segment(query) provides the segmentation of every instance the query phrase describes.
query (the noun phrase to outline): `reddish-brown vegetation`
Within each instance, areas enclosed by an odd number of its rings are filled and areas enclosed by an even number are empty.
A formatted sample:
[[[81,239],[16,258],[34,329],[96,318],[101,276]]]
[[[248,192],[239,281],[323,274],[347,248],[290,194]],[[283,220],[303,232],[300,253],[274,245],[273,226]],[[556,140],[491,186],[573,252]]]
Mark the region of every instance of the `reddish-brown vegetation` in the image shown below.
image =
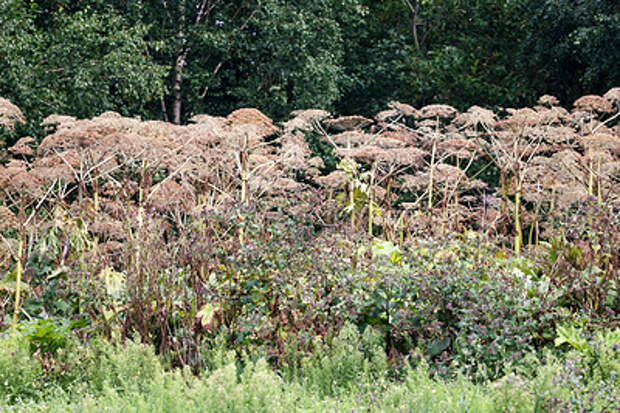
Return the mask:
[[[553,214],[588,196],[611,202],[620,200],[620,136],[617,121],[618,89],[614,87],[604,97],[589,95],[576,100],[572,114],[559,106],[554,96],[543,95],[535,108],[505,109],[501,114],[475,106],[462,113],[447,105],[431,105],[418,109],[396,101],[372,120],[357,115],[333,119],[328,112],[320,110],[297,111],[280,127],[256,109],[240,109],[223,118],[197,114],[187,126],[124,117],[111,111],[94,118],[80,120],[69,116],[51,115],[42,123],[52,131],[39,145],[28,136],[4,151],[0,174],[4,209],[53,199],[80,211],[90,198],[101,209],[120,201],[127,206],[175,211],[173,215],[208,204],[212,208],[224,208],[232,202],[244,203],[257,198],[279,202],[290,194],[324,188],[325,209],[318,213],[333,218],[342,206],[331,201],[335,191],[349,192],[348,176],[340,171],[325,171],[324,160],[312,152],[305,135],[312,134],[333,148],[333,155],[357,161],[359,172],[372,171],[373,202],[391,214],[376,219],[385,225],[388,217],[399,217],[402,226],[423,214],[430,220],[422,231],[418,225],[400,230],[417,235],[431,235],[470,228],[496,232],[500,230],[516,233],[527,226],[536,237],[553,235]],[[25,119],[18,108],[3,98],[0,102],[0,119],[8,127]],[[120,215],[103,214],[98,227],[119,228],[122,224]],[[478,178],[487,169],[495,169],[500,182]],[[102,237],[113,239],[112,231],[102,231]],[[314,209],[317,205],[298,205],[303,209]],[[368,209],[360,211],[361,216],[368,215]]]

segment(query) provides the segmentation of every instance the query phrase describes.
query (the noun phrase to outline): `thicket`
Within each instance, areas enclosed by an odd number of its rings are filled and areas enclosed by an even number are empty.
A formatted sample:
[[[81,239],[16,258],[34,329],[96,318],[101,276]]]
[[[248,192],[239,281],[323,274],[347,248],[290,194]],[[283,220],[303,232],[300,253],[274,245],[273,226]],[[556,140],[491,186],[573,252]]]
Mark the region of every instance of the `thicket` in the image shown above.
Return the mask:
[[[384,383],[359,403],[373,404],[372,396],[397,411],[405,400],[438,400],[413,388],[440,389],[448,401],[482,406],[557,411],[590,408],[606,411],[618,407],[617,390],[620,243],[618,87],[601,96],[587,95],[576,100],[570,113],[552,96],[543,96],[536,107],[495,112],[475,106],[462,113],[448,105],[413,106],[393,101],[372,119],[359,116],[334,117],[322,110],[295,111],[285,123],[277,124],[256,109],[240,109],[224,117],[197,115],[188,126],[129,118],[110,111],[88,120],[52,114],[39,126],[48,133],[42,141],[22,137],[2,151],[0,222],[0,318],[3,346],[1,375],[7,406],[45,410],[52,408],[45,386],[67,392],[56,401],[69,408],[71,395],[80,388],[92,396],[93,410],[99,402],[125,406],[129,397],[149,405],[152,393],[171,398],[172,392],[197,396],[211,380],[225,380],[232,407],[279,409],[258,395],[273,392],[259,384],[258,376],[277,384],[288,400],[305,400],[311,410],[331,403],[352,404],[356,384]],[[1,118],[9,135],[28,122],[18,108],[3,98]],[[163,373],[154,352],[172,373]],[[465,391],[472,399],[452,399]],[[143,378],[134,382],[128,371]]]

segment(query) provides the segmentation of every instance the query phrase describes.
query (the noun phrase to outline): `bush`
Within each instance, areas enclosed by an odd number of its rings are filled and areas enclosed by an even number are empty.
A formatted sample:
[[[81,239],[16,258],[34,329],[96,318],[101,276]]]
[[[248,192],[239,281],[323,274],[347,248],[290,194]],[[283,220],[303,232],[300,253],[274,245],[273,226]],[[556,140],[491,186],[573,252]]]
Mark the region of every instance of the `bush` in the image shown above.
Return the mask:
[[[66,377],[74,378],[74,383],[83,382],[90,391],[97,393],[102,392],[106,387],[118,390],[127,389],[136,389],[143,392],[150,382],[162,374],[163,370],[159,360],[156,356],[152,347],[136,341],[127,341],[123,344],[111,344],[99,339],[90,342],[87,347],[77,346],[66,352],[59,358],[59,362],[63,365]]]
[[[429,362],[432,372],[450,376],[459,371],[480,380],[495,379],[503,376],[509,364],[518,365],[528,353],[539,350],[553,342],[556,322],[565,318],[567,313],[557,308],[544,281],[535,281],[516,268],[513,261],[497,257],[491,245],[480,239],[461,240],[456,239],[444,244],[432,243],[405,248],[398,264],[382,264],[377,261],[370,273],[357,275],[345,299],[352,304],[359,323],[372,325],[385,332],[389,353],[396,358],[398,354],[409,355],[418,347]]]
[[[59,349],[68,347],[71,341],[70,334],[71,328],[77,322],[70,322],[66,320],[39,319],[35,319],[27,322],[22,322],[19,326],[19,331],[30,344],[30,350],[33,352],[37,351],[45,355],[53,355]]]
[[[125,412],[170,411],[198,412],[202,411],[235,412],[342,411],[367,411],[408,412],[415,406],[416,411],[435,412],[474,412],[615,411],[620,405],[617,394],[620,357],[618,349],[619,330],[602,332],[592,339],[584,341],[589,351],[572,351],[565,360],[546,352],[546,362],[538,365],[530,377],[513,373],[492,382],[477,384],[460,375],[450,382],[433,376],[426,361],[421,359],[416,368],[406,367],[401,381],[385,380],[385,354],[380,347],[381,337],[369,328],[361,336],[355,326],[346,324],[339,335],[316,349],[323,352],[307,356],[291,376],[280,377],[263,358],[255,362],[245,358],[243,368],[233,360],[229,360],[220,367],[193,375],[188,369],[163,372],[148,347],[138,343],[128,343],[124,348],[101,342],[91,344],[99,351],[84,350],[75,358],[87,361],[80,364],[87,378],[83,387],[58,389],[46,393],[39,398],[27,393],[20,393],[10,401],[0,401],[0,410],[10,412],[121,411]],[[93,377],[102,377],[98,385]]]

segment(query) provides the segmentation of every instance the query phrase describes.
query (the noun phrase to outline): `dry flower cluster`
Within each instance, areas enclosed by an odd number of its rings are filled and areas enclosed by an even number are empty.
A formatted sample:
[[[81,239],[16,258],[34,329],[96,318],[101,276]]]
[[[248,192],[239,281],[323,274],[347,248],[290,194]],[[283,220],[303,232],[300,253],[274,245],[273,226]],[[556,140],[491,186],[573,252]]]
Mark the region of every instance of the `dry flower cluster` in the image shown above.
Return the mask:
[[[570,113],[552,96],[541,96],[536,107],[493,111],[475,106],[462,113],[449,105],[431,105],[418,109],[400,102],[390,102],[389,108],[370,119],[360,116],[333,117],[324,110],[299,110],[280,126],[256,109],[240,109],[223,118],[197,114],[187,126],[129,118],[110,111],[90,120],[52,114],[42,123],[51,133],[37,145],[34,139],[26,136],[0,154],[0,212],[3,228],[29,216],[17,211],[61,202],[69,211],[88,211],[96,216],[91,227],[103,241],[123,241],[123,217],[140,209],[162,211],[179,223],[184,213],[207,208],[213,211],[259,199],[279,205],[302,192],[322,189],[323,204],[319,213],[327,223],[336,220],[344,205],[336,201],[339,192],[353,196],[354,180],[362,181],[368,199],[357,214],[372,221],[370,209],[375,209],[374,224],[395,236],[438,235],[471,228],[489,233],[517,234],[520,244],[528,240],[522,229],[529,229],[529,239],[552,235],[554,213],[590,196],[609,202],[620,202],[620,88],[613,88],[603,96],[588,95],[576,100]],[[324,159],[313,154],[306,135],[311,134],[333,148],[333,155],[353,162],[355,173],[336,170],[325,174]],[[17,107],[0,97],[0,124],[9,127],[26,119]],[[317,205],[299,205],[299,209],[316,210]],[[487,176],[494,170],[497,183]]]
[[[24,122],[25,120],[24,116],[20,109],[8,100],[4,98],[0,97],[0,127],[5,126],[3,127],[13,128],[16,122]]]

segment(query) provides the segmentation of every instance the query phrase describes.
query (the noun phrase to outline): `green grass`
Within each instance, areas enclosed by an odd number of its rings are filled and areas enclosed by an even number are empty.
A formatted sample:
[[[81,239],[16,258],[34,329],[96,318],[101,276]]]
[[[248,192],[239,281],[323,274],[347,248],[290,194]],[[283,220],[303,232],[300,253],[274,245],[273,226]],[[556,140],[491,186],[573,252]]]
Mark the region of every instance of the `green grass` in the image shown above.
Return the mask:
[[[531,394],[515,385],[476,386],[464,380],[451,383],[431,380],[423,369],[412,371],[403,383],[363,383],[328,397],[320,397],[317,392],[301,383],[286,383],[263,361],[259,361],[237,378],[237,369],[233,363],[197,379],[180,371],[156,374],[142,389],[128,381],[122,388],[115,388],[107,383],[98,394],[90,392],[78,396],[78,391],[64,392],[60,390],[50,391],[48,397],[41,401],[20,403],[3,407],[1,411],[64,412],[283,412],[322,412],[326,411],[353,412],[371,411],[400,412],[458,412],[535,411]]]
[[[586,374],[579,365],[571,370],[576,351],[560,360],[550,356],[544,364],[538,364],[529,377],[513,374],[493,382],[477,384],[462,376],[450,381],[430,378],[427,364],[423,361],[414,368],[406,368],[400,380],[388,379],[387,370],[379,371],[386,359],[382,349],[372,349],[376,354],[365,354],[355,345],[347,345],[347,340],[357,340],[350,328],[345,328],[329,347],[322,349],[321,353],[304,358],[296,371],[283,369],[277,372],[263,359],[242,362],[232,353],[222,352],[213,356],[213,368],[197,376],[187,369],[165,369],[151,347],[130,341],[121,346],[96,340],[86,347],[78,346],[55,356],[56,365],[43,367],[40,360],[28,352],[28,342],[14,336],[0,338],[0,412],[312,412],[529,412],[574,411],[611,412],[620,407],[617,391],[618,379],[613,374],[602,377]],[[597,359],[603,371],[620,367],[618,353],[614,350],[610,357]]]

